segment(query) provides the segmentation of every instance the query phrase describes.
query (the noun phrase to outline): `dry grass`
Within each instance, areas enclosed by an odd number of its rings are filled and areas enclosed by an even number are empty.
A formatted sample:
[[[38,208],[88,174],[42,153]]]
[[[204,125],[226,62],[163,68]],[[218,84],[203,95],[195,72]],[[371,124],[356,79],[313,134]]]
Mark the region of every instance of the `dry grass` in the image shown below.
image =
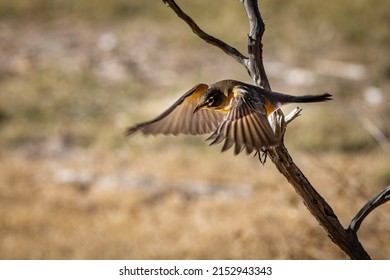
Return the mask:
[[[9,259],[274,259],[344,259],[342,254],[308,212],[292,189],[270,164],[263,167],[254,159],[241,156],[236,158],[228,154],[211,153],[199,154],[195,147],[183,147],[188,153],[182,155],[171,147],[152,155],[145,150],[135,158],[131,148],[109,153],[102,151],[75,151],[59,158],[54,157],[32,159],[22,153],[3,153],[1,157],[0,195],[1,257]],[[378,191],[378,187],[369,185],[375,174],[384,164],[380,156],[317,156],[300,153],[297,157],[299,164],[333,207],[343,224],[347,223],[369,196]],[[390,249],[387,238],[389,231],[389,208],[386,204],[366,221],[359,236],[373,258],[386,259]],[[186,166],[182,170],[178,165]]]
[[[70,1],[62,6],[44,0],[11,2],[0,1],[0,6],[10,13],[0,15],[0,259],[344,259],[343,255],[309,213],[291,187],[269,161],[264,167],[254,158],[243,155],[235,157],[229,152],[221,154],[218,147],[209,148],[199,137],[157,137],[124,139],[122,133],[126,126],[154,116],[195,83],[231,78],[249,81],[244,70],[235,62],[193,36],[167,9],[115,0],[103,2],[88,16],[88,4]],[[369,118],[388,136],[389,98],[384,94],[382,104],[370,104],[361,96],[370,85],[384,92],[389,89],[385,43],[389,35],[378,27],[373,35],[367,31],[361,33],[378,39],[367,43],[365,38],[355,39],[355,28],[348,25],[338,29],[332,24],[342,25],[335,2],[330,1],[322,16],[335,15],[329,23],[319,17],[308,19],[307,33],[299,31],[294,39],[289,35],[294,28],[304,26],[302,13],[309,10],[315,12],[309,1],[300,0],[301,11],[281,9],[277,1],[267,5],[266,55],[273,89],[294,94],[329,91],[336,99],[325,104],[304,105],[303,115],[288,126],[286,141],[296,162],[332,207],[345,227],[367,200],[390,183],[390,168],[387,155],[372,138],[359,121],[359,115]],[[389,205],[383,205],[364,222],[359,235],[363,244],[373,258],[386,259],[390,256]],[[201,4],[188,4],[202,25],[245,50],[246,16],[232,0],[224,9],[222,24],[216,28],[209,19],[201,15]],[[321,61],[336,59],[359,64],[372,74],[362,79],[353,80],[321,73]],[[228,32],[222,27],[231,25],[234,17],[244,20],[234,22],[234,32]],[[298,82],[301,73],[308,75],[303,82]],[[15,36],[15,30],[23,30],[22,36]],[[319,41],[312,41],[314,33]]]

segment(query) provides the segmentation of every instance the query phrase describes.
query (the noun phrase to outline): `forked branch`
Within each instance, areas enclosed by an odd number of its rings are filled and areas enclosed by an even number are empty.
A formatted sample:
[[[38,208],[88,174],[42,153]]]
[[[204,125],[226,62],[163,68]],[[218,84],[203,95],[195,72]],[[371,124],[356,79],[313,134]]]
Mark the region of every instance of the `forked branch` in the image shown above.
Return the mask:
[[[371,259],[362,246],[357,237],[356,232],[361,222],[367,214],[380,204],[388,200],[390,190],[388,189],[378,196],[355,217],[349,229],[344,229],[331,207],[319,193],[314,188],[302,172],[295,164],[287,149],[284,145],[284,136],[287,124],[299,115],[302,110],[297,109],[285,119],[281,110],[277,110],[271,119],[271,124],[273,125],[275,133],[280,136],[280,141],[279,145],[268,149],[268,154],[271,159],[279,171],[283,174],[303,200],[305,205],[326,231],[333,242],[339,246],[350,259]],[[232,57],[246,68],[253,81],[267,90],[272,90],[263,64],[263,52],[262,37],[265,30],[265,26],[258,8],[257,0],[241,0],[249,20],[248,51],[248,57],[240,53],[238,50],[222,41],[206,33],[176,4],[174,0],[161,0],[166,4],[182,19],[189,25],[195,34],[208,43],[218,47],[227,54]]]

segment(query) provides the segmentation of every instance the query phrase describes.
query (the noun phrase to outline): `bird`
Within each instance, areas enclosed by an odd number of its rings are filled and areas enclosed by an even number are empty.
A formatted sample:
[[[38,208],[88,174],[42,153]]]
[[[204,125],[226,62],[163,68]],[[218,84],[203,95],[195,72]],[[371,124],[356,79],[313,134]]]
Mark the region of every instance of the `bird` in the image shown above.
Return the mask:
[[[278,140],[267,117],[283,105],[291,103],[300,103],[321,102],[331,100],[332,95],[326,93],[319,95],[312,95],[294,96],[266,90],[261,87],[235,80],[229,79],[210,84],[199,83],[183,94],[172,106],[152,120],[134,125],[125,131],[126,136],[140,132],[146,135],[176,135],[180,134],[193,135],[212,134],[205,140],[211,140],[210,146],[223,142],[222,151],[226,151],[234,146],[234,155],[238,154],[244,150],[250,155],[253,151],[258,153],[278,144]]]

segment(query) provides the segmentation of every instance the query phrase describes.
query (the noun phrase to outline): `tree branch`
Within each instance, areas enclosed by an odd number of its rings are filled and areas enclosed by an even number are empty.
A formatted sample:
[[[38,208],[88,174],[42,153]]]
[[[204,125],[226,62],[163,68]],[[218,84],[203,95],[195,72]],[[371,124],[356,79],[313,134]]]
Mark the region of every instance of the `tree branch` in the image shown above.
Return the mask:
[[[268,149],[268,153],[272,161],[276,166],[279,172],[283,174],[303,200],[307,208],[329,235],[332,241],[336,244],[352,259],[368,259],[370,258],[358,240],[344,229],[332,209],[322,196],[317,192],[299,168],[295,164],[287,149],[284,144],[284,136],[287,125],[292,119],[286,122],[281,110],[277,110],[271,120],[273,126],[276,134],[280,137],[279,145]],[[249,35],[248,48],[250,62],[251,76],[254,81],[265,88],[271,91],[271,87],[267,77],[263,63],[262,53],[263,53],[262,37],[265,30],[265,26],[258,9],[257,0],[242,0],[245,9],[249,19],[250,31]]]
[[[187,23],[195,34],[208,43],[215,46],[219,48],[227,54],[232,57],[241,64],[246,67],[248,63],[248,58],[241,54],[238,50],[222,41],[206,33],[176,4],[174,0],[163,0],[164,3],[169,7],[183,20]]]
[[[283,143],[282,143],[277,147],[269,150],[269,156],[278,169],[286,178],[303,200],[304,204],[325,230],[333,242],[352,259],[370,259],[370,258],[355,235],[345,230],[339,221],[333,210],[325,200],[314,188],[299,168],[295,164],[292,159]]]
[[[260,14],[257,1],[253,1],[241,0],[242,3],[249,19],[249,27],[250,31],[248,37],[248,49],[249,59],[248,64],[246,67],[250,75],[256,84],[261,86],[267,90],[271,92],[271,87],[267,77],[265,69],[263,63],[263,50],[262,39],[265,29],[265,25]]]
[[[358,230],[359,229],[361,224],[366,217],[371,212],[376,208],[390,200],[390,186],[386,188],[366,203],[366,204],[358,213],[352,220],[348,228],[351,231],[356,235]]]
[[[307,208],[325,230],[333,242],[352,259],[371,259],[362,246],[357,237],[356,232],[364,218],[375,208],[389,199],[389,188],[377,196],[366,205],[353,220],[350,226],[347,230],[343,228],[334,212],[330,206],[325,200],[314,188],[302,172],[295,164],[287,149],[284,144],[284,135],[286,130],[287,124],[298,116],[301,110],[297,109],[290,114],[286,120],[281,110],[279,109],[271,116],[270,121],[273,126],[275,134],[280,138],[279,145],[268,149],[268,153],[272,161],[276,166],[280,173],[282,173],[300,196]],[[244,66],[255,83],[270,91],[271,87],[267,77],[263,62],[263,52],[262,37],[265,30],[265,26],[260,14],[258,7],[257,0],[241,0],[249,19],[250,31],[248,37],[248,57],[246,57],[237,50],[218,39],[207,34],[186,14],[178,7],[174,0],[163,0],[172,10],[190,26],[193,32],[208,43],[217,46]]]

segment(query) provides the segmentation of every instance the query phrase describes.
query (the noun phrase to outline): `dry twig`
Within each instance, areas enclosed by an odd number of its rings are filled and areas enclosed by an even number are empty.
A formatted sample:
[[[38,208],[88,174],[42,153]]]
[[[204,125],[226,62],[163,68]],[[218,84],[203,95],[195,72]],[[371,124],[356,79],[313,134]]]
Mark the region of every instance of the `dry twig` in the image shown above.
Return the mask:
[[[371,212],[376,208],[390,200],[390,186],[388,186],[382,191],[367,202],[354,218],[352,220],[348,228],[348,230],[353,232],[356,236],[358,229],[359,229],[361,224],[366,217]]]

